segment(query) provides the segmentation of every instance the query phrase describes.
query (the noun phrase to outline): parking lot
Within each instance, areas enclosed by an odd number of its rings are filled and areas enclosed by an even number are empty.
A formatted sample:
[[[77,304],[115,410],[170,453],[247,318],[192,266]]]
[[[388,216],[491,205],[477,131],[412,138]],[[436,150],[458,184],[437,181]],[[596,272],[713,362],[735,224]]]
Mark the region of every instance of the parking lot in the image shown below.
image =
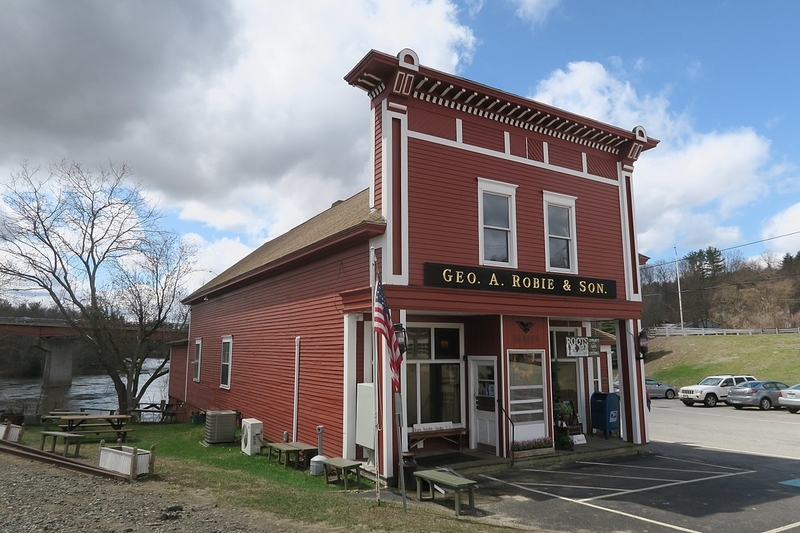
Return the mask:
[[[485,520],[547,531],[583,531],[602,532],[639,531],[658,532],[677,531],[707,533],[739,531],[771,533],[800,530],[800,464],[798,448],[781,445],[778,449],[789,454],[776,453],[776,449],[759,441],[791,442],[800,431],[800,415],[791,415],[784,410],[764,412],[737,411],[727,406],[712,408],[688,408],[676,401],[653,401],[652,424],[661,440],[651,442],[649,455],[592,462],[580,462],[554,467],[512,469],[496,475],[479,475],[480,486],[477,507]],[[743,442],[742,435],[751,444],[737,448],[736,442]]]

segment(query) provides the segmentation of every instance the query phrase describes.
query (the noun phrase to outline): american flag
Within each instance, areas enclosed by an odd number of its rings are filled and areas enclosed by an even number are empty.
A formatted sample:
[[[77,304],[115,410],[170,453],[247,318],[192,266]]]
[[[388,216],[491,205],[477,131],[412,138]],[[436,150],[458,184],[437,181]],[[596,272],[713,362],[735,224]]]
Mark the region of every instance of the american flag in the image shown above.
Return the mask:
[[[389,361],[389,365],[392,372],[392,383],[394,392],[400,392],[400,368],[402,360],[399,345],[393,325],[390,311],[380,278],[376,285],[374,302],[373,317],[374,331],[383,336],[391,351]]]

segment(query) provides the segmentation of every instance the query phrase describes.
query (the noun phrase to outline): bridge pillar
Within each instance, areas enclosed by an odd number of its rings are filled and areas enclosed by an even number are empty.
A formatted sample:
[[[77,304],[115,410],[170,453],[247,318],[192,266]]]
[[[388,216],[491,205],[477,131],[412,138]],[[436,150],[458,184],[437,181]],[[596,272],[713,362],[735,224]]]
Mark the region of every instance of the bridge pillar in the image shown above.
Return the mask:
[[[68,337],[49,337],[38,339],[38,345],[45,353],[45,360],[42,385],[42,393],[39,406],[39,412],[44,414],[59,408],[66,408],[68,392],[72,384],[73,372],[73,356],[85,346],[80,340]]]

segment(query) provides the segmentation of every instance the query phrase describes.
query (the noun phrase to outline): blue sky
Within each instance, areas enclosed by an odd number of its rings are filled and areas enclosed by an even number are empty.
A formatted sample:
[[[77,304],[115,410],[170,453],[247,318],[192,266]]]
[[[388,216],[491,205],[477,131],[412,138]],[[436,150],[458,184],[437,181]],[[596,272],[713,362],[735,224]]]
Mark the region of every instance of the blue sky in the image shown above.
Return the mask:
[[[265,242],[368,185],[369,105],[364,93],[347,85],[342,78],[371,48],[394,54],[407,47],[416,50],[423,64],[628,129],[640,124],[662,144],[640,157],[634,177],[640,250],[657,262],[709,246],[738,250],[745,258],[763,259],[800,251],[800,151],[797,92],[800,4],[792,0],[672,2],[565,0],[300,0],[296,1],[144,0],[138,2],[5,0],[0,27],[0,180],[26,160],[41,165],[66,157],[90,165],[110,160],[127,163],[168,216],[170,225],[200,246],[200,269],[192,289]]]

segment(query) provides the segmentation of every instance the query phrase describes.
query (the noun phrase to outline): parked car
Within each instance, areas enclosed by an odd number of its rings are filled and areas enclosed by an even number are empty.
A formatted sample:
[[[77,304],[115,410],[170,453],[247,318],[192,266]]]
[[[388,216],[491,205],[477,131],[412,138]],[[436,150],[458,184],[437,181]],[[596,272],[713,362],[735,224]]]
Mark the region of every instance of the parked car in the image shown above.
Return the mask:
[[[669,399],[673,399],[677,394],[677,390],[675,386],[658,382],[658,381],[651,378],[645,378],[645,385],[647,393],[649,394],[651,398],[658,398],[663,397]],[[614,381],[613,385],[614,387],[614,392],[619,393],[620,386],[619,385],[619,381]]]
[[[699,384],[680,388],[678,395],[682,402],[687,406],[691,406],[697,402],[702,403],[708,407],[715,407],[719,401],[725,401],[728,395],[728,391],[736,385],[749,381],[756,381],[756,377],[749,375],[728,375],[721,375],[709,376],[703,379]]]
[[[673,399],[677,394],[677,388],[673,385],[662,383],[650,378],[645,378],[645,384],[647,391],[652,398],[656,398],[663,397],[667,399]]]
[[[790,388],[780,391],[778,399],[779,405],[786,407],[790,413],[797,413],[800,408],[800,382]]]
[[[777,381],[754,381],[744,383],[732,388],[728,393],[727,402],[735,408],[740,409],[746,406],[757,406],[762,410],[768,410],[774,407],[780,407],[779,402],[779,396],[781,391],[789,388],[787,384]]]

